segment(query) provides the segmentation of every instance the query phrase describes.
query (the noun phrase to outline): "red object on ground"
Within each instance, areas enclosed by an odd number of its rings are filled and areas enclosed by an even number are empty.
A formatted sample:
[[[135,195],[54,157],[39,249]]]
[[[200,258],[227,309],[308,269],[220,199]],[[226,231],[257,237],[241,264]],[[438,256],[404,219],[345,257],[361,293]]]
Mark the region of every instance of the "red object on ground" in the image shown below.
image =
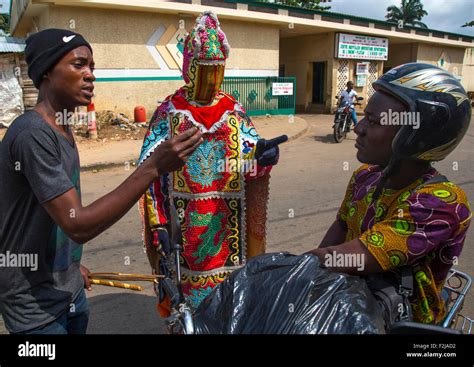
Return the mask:
[[[96,120],[95,107],[93,103],[92,103],[87,106],[88,116],[88,131],[89,137],[93,138],[97,138],[97,129]]]
[[[134,110],[134,119],[135,123],[142,123],[147,121],[146,116],[146,111],[145,107],[141,106],[136,106]]]

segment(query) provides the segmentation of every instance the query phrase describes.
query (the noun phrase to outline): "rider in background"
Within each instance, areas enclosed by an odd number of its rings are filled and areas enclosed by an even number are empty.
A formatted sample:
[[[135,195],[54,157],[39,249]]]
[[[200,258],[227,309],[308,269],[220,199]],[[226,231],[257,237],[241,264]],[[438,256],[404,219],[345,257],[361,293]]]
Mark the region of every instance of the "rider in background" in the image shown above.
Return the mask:
[[[354,130],[358,137],[356,141],[357,159],[364,164],[354,172],[335,220],[317,249],[310,251],[323,263],[331,256],[355,256],[363,260],[363,266],[358,268],[347,264],[342,264],[333,270],[354,274],[367,274],[394,271],[405,265],[411,269],[414,280],[414,293],[410,299],[414,321],[426,323],[441,323],[447,311],[440,293],[450,269],[460,256],[472,215],[466,194],[461,188],[448,180],[432,167],[431,162],[443,160],[460,142],[468,129],[471,118],[471,104],[466,92],[457,79],[446,71],[428,64],[410,63],[395,68],[389,71],[373,84],[376,93],[371,98],[364,112],[365,116]],[[417,119],[416,124],[395,125],[386,123],[388,113],[407,117],[407,113]]]
[[[354,123],[354,127],[357,126],[358,121],[357,116],[354,105],[355,101],[356,101],[357,95],[356,91],[353,89],[354,85],[353,81],[348,81],[347,84],[347,89],[341,92],[341,95],[339,99],[339,106],[341,106],[342,102],[346,102],[350,105],[351,117]]]

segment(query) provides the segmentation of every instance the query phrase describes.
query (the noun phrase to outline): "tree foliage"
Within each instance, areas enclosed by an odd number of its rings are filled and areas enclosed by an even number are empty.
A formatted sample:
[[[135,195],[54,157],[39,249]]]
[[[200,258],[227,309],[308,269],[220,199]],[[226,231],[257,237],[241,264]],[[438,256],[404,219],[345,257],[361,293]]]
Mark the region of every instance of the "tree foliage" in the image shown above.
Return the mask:
[[[259,0],[259,2],[262,2],[271,3],[306,9],[314,10],[325,11],[329,10],[331,8],[330,6],[326,6],[320,5],[321,1],[322,0]]]
[[[400,7],[392,5],[387,8],[387,12],[386,18],[388,22],[400,23],[400,21],[405,25],[409,25],[427,28],[426,24],[422,23],[421,19],[428,14],[423,8],[423,5],[420,0],[402,0]]]

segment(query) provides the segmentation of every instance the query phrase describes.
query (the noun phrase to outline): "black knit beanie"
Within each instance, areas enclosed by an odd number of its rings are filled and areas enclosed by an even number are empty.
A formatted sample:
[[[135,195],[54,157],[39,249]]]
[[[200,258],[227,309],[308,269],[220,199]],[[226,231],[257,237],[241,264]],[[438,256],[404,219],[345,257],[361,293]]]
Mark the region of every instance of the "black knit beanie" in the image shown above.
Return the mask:
[[[79,34],[68,30],[58,29],[46,29],[37,33],[33,34],[26,39],[26,47],[25,51],[26,61],[28,65],[28,74],[37,89],[39,89],[43,76],[66,54],[70,51],[81,46],[87,46],[92,51],[90,44]]]

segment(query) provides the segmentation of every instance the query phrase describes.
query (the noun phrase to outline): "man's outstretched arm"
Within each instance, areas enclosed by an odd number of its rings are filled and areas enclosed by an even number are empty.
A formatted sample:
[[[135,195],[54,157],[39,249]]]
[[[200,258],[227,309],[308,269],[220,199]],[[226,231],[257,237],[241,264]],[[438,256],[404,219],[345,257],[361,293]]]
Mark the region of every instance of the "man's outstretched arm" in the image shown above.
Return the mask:
[[[86,207],[82,206],[81,201],[75,189],[71,189],[59,196],[43,204],[48,213],[70,238],[76,242],[83,244],[95,237],[120,219],[138,200],[152,182],[164,173],[176,170],[183,166],[188,158],[202,141],[201,134],[197,129],[193,128],[161,144],[149,158],[139,168],[114,190]]]

